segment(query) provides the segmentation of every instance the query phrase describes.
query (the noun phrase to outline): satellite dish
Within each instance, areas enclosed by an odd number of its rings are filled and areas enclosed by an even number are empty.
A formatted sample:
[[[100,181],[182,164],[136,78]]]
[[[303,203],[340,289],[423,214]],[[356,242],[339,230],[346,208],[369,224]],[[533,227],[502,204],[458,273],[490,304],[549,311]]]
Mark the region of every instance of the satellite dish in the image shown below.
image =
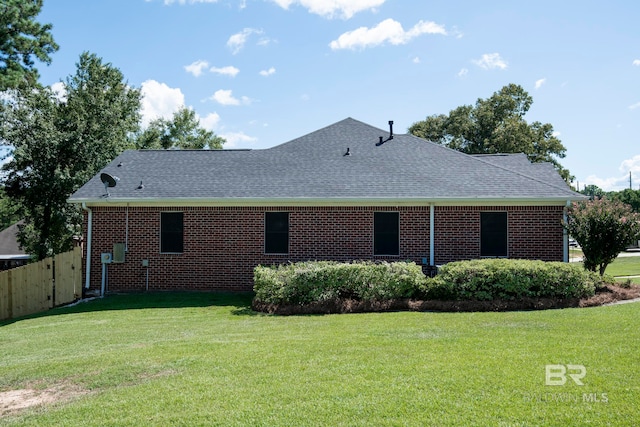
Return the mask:
[[[104,196],[107,197],[111,196],[110,195],[108,189],[110,187],[115,187],[119,178],[115,176],[113,176],[107,173],[101,173],[100,178],[105,187],[105,192]]]

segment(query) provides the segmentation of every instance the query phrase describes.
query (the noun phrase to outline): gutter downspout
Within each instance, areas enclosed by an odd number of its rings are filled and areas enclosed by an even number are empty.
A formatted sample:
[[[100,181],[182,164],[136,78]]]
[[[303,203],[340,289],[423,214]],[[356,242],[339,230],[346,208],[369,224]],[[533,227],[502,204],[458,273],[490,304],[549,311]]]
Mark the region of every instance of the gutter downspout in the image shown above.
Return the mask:
[[[569,238],[567,230],[563,225],[563,262],[569,262]],[[567,199],[566,206],[563,210],[563,224],[566,224],[568,219],[567,213],[567,209],[571,206],[571,201]]]
[[[86,255],[86,265],[85,270],[86,274],[85,283],[85,289],[89,289],[90,285],[91,261],[91,256],[92,234],[92,209],[87,207],[85,202],[82,202],[82,208],[88,212],[87,238]]]
[[[435,264],[434,259],[435,261],[434,246],[434,212],[435,208],[433,203],[431,203],[430,206],[430,216],[429,247],[430,262],[430,266],[434,266]]]

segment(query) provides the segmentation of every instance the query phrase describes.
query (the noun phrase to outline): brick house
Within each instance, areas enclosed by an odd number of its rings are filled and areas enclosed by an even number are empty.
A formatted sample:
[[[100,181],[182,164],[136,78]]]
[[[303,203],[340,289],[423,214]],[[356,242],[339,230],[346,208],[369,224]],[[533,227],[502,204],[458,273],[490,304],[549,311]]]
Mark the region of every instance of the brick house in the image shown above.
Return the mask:
[[[427,267],[458,260],[486,257],[525,258],[558,261],[568,261],[568,239],[561,224],[566,204],[583,197],[570,189],[550,164],[530,163],[524,154],[470,156],[410,135],[398,135],[349,118],[278,146],[261,150],[131,150],[123,153],[69,199],[85,208],[85,286],[95,292],[102,286],[102,253],[113,253],[113,262],[106,267],[109,290],[252,290],[253,267],[260,264],[274,264],[305,260],[412,260]],[[100,179],[102,174],[118,177],[115,187],[107,188]]]

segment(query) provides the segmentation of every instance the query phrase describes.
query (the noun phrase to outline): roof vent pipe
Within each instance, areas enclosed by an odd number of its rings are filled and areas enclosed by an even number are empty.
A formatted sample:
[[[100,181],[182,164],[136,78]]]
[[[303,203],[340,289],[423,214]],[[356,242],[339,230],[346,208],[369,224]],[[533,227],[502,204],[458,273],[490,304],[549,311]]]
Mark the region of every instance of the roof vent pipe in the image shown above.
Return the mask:
[[[384,144],[384,143],[393,139],[393,121],[390,121],[388,122],[389,126],[389,135],[386,140],[385,138],[384,141],[382,136],[379,137],[379,142],[376,143],[376,146],[380,146]]]

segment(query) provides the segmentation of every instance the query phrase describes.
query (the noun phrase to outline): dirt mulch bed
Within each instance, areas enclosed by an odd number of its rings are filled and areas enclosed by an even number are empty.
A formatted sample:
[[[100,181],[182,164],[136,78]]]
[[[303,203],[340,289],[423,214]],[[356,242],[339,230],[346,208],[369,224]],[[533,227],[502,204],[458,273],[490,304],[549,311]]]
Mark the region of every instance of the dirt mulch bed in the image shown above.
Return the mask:
[[[351,313],[395,311],[423,311],[468,312],[507,311],[553,309],[576,307],[592,307],[640,298],[640,286],[633,285],[628,288],[612,285],[607,285],[592,297],[580,299],[576,298],[566,299],[542,298],[524,298],[520,300],[464,301],[447,301],[429,300],[423,301],[407,299],[383,301],[361,301],[350,299],[339,299],[316,303],[312,303],[301,305],[284,305],[270,304],[254,301],[252,303],[252,309],[256,311],[281,315]]]

